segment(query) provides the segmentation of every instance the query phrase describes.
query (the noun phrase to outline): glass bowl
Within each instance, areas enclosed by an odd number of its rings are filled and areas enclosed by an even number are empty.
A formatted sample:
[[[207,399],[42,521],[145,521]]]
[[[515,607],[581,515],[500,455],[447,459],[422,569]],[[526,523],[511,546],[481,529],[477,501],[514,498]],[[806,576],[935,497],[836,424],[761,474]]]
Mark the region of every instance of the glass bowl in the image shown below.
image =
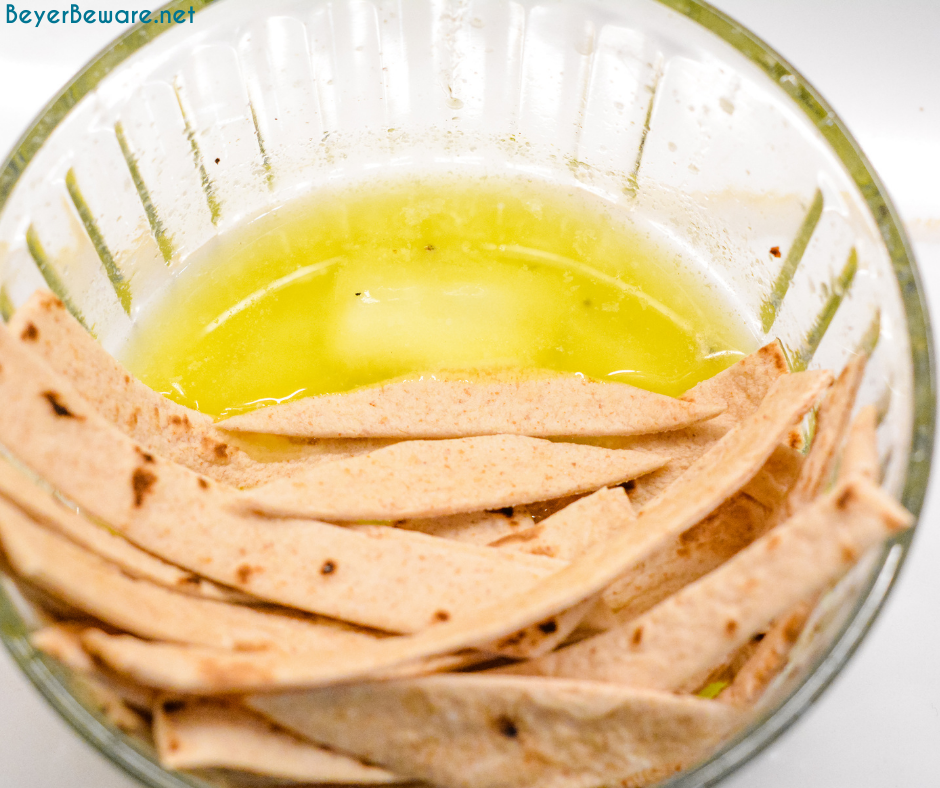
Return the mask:
[[[780,337],[795,368],[840,368],[856,349],[875,347],[859,400],[878,404],[884,483],[916,516],[926,492],[933,436],[935,399],[930,337],[922,288],[906,237],[882,186],[842,123],[808,83],[763,42],[722,14],[697,0],[568,0],[537,2],[402,0],[226,0],[210,4],[197,1],[169,4],[104,50],[46,107],[0,170],[0,305],[5,317],[37,287],[52,288],[110,351],[117,352],[140,313],[186,265],[192,253],[229,228],[318,187],[416,171],[523,174],[591,192],[670,243],[725,295],[757,339]],[[765,695],[753,724],[709,759],[668,782],[675,788],[712,785],[757,753],[803,713],[850,657],[881,607],[909,548],[909,534],[862,562],[821,603],[786,669]],[[74,678],[38,654],[28,643],[29,610],[10,593],[0,593],[1,637],[25,673],[72,726],[116,763],[151,787],[198,785],[202,778],[163,771],[147,743],[119,732],[96,711]],[[182,8],[182,23],[167,21]]]

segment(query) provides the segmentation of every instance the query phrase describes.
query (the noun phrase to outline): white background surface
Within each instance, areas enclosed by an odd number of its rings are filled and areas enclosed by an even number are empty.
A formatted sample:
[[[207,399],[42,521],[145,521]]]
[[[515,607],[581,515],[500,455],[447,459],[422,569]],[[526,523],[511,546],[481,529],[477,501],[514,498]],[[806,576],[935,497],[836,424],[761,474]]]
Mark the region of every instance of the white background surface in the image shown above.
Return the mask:
[[[940,314],[940,2],[936,0],[715,0],[717,4],[775,47],[820,90],[856,136],[895,200],[911,236],[935,314]],[[777,743],[727,781],[723,788],[925,788],[940,785],[940,577],[935,567],[940,566],[940,501],[929,495],[914,549],[883,615],[847,669],[811,711]],[[5,788],[133,788],[138,785],[89,748],[49,709],[4,653],[0,653],[0,787]],[[117,25],[31,28],[4,24],[0,15],[0,153],[6,153],[51,96],[98,50],[120,31]],[[145,4],[96,0],[80,5],[97,9],[142,8]],[[15,6],[41,9],[68,4],[28,0]]]

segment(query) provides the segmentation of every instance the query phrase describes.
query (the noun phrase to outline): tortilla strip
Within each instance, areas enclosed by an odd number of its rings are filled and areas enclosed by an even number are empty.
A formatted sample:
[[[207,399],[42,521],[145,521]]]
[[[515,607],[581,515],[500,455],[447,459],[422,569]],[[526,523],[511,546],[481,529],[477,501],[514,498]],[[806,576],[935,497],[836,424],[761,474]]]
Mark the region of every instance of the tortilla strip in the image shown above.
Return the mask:
[[[716,568],[768,530],[773,524],[772,513],[785,497],[799,471],[802,460],[802,454],[780,443],[756,476],[737,494],[724,503],[712,514],[668,542],[633,571],[612,583],[604,593],[604,600],[617,614],[618,621],[624,622],[643,613],[667,597]]]
[[[54,370],[72,383],[78,392],[101,415],[147,449],[215,479],[240,487],[252,486],[291,474],[300,468],[321,458],[330,460],[373,450],[384,443],[373,441],[326,442],[296,449],[294,461],[257,462],[231,435],[216,428],[211,417],[177,404],[146,386],[131,375],[72,317],[59,299],[48,290],[38,290],[14,314],[8,326],[10,333],[32,351],[38,353]]]
[[[634,569],[611,584],[603,595],[605,602],[615,611],[618,622],[626,622],[642,614],[673,594],[717,568],[768,530],[770,526],[770,513],[767,508],[743,493],[739,493],[723,504],[714,512],[689,529],[671,539]]]
[[[839,469],[839,480],[855,475],[860,475],[877,482],[880,474],[877,440],[877,409],[873,404],[860,409],[849,429],[842,454]]]
[[[596,596],[592,596],[564,611],[498,640],[494,643],[481,647],[482,651],[490,651],[503,656],[525,659],[537,657],[547,653],[566,640],[599,607],[599,617],[603,616],[606,605]]]
[[[512,381],[482,382],[442,380],[429,376],[344,393],[308,397],[235,416],[218,423],[223,429],[311,437],[362,438],[448,438],[503,434],[523,435],[534,437],[588,435],[633,435],[675,430],[715,416],[725,408],[721,403],[706,406],[653,393],[622,383],[599,382],[571,375]]]
[[[239,650],[273,649],[299,652],[340,649],[375,639],[376,635],[327,619],[307,619],[181,595],[146,581],[129,578],[117,567],[55,534],[36,526],[17,510],[0,501],[0,540],[10,563],[17,574],[109,625],[145,638]]]
[[[816,419],[816,429],[808,455],[780,513],[781,519],[792,515],[817,497],[832,479],[837,457],[850,422],[855,398],[865,372],[867,356],[858,354],[849,361],[820,405]]]
[[[743,707],[749,706],[756,702],[776,676],[782,671],[789,657],[790,652],[797,641],[815,605],[815,597],[811,600],[804,600],[771,625],[751,656],[738,671],[730,685],[718,695],[718,699],[722,702]]]
[[[785,444],[780,444],[756,476],[742,489],[742,493],[749,496],[770,510],[778,506],[786,497],[798,478],[806,455]]]
[[[150,709],[156,696],[152,689],[130,682],[116,674],[102,670],[85,651],[81,643],[81,634],[86,627],[80,624],[62,623],[47,626],[30,634],[29,639],[34,647],[84,678],[92,678],[100,685],[107,686],[131,706],[140,709]]]
[[[312,467],[288,480],[276,481],[241,493],[244,509],[276,516],[312,517],[328,520],[380,520],[433,517],[505,507],[545,500],[627,481],[664,465],[668,458],[645,452],[619,451],[513,435],[496,435],[448,440],[404,441],[365,455]]]
[[[508,507],[506,511],[489,511],[466,513],[436,518],[399,520],[392,523],[395,527],[417,531],[433,536],[467,542],[480,545],[488,545],[504,536],[531,528],[534,524],[533,518],[524,507]],[[512,514],[507,513],[512,509]]]
[[[884,492],[866,480],[850,479],[750,545],[716,570],[625,625],[555,653],[501,670],[547,676],[576,676],[640,687],[674,690],[733,651],[802,599],[819,592],[843,574],[865,551],[912,524],[912,516]]]
[[[346,784],[387,784],[402,781],[391,773],[305,741],[237,704],[201,699],[170,701],[153,704],[154,738],[160,763],[168,769],[228,768],[305,783]]]
[[[721,713],[716,707],[733,708],[710,701],[582,681],[561,681],[479,674],[471,675],[446,675],[396,682],[358,684],[300,693],[249,697],[248,705],[284,726],[304,736],[387,767],[404,776],[454,788],[593,788],[616,783],[658,765],[693,764],[743,719],[740,713]]]
[[[681,399],[697,403],[705,407],[726,406],[725,412],[712,419],[674,432],[630,438],[591,441],[596,445],[613,448],[647,450],[668,455],[670,459],[669,465],[639,479],[630,494],[631,502],[639,510],[661,493],[729,430],[754,413],[774,382],[790,371],[779,342],[774,341],[756,351],[715,376],[700,383],[682,395]]]
[[[235,514],[236,491],[209,481],[183,467],[146,452],[94,412],[69,385],[0,328],[0,400],[0,442],[15,448],[23,463],[42,473],[55,488],[149,552],[204,576],[274,602],[392,632],[418,630],[446,618],[456,619],[528,590],[536,581],[558,568],[560,563],[547,558],[509,553],[386,527],[378,537],[315,521],[272,520]]]
[[[490,546],[538,555],[544,555],[566,561],[571,561],[592,545],[609,539],[636,520],[636,515],[622,486],[601,489],[590,495],[583,497],[529,529],[519,531],[490,543]]]
[[[348,651],[341,661],[276,655],[202,652],[95,632],[84,636],[83,645],[115,669],[148,685],[171,691],[213,693],[316,686],[374,676],[424,658],[489,644],[558,614],[605,589],[615,578],[628,573],[671,539],[704,518],[751,479],[790,428],[811,408],[832,380],[826,372],[804,372],[785,376],[776,382],[755,414],[731,431],[676,482],[677,496],[661,500],[638,516],[637,526],[626,530],[608,542],[594,546],[576,560],[519,595],[505,598],[458,621],[446,622],[418,635],[384,640],[373,647]]]
[[[257,602],[254,598],[233,589],[225,588],[153,556],[136,547],[122,537],[111,532],[69,509],[52,495],[7,462],[0,460],[0,501],[4,500],[18,508],[34,522],[63,535],[75,543],[118,566],[131,577],[145,579],[182,593],[205,598],[240,603]]]

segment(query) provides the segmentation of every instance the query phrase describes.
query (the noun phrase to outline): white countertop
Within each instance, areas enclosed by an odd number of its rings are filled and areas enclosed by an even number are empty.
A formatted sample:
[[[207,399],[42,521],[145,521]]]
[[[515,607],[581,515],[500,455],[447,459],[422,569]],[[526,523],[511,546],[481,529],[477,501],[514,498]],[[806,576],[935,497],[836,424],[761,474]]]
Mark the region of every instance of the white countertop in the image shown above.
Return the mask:
[[[922,0],[715,0],[715,5],[743,22],[777,49],[816,86],[847,123],[886,184],[910,232],[934,314],[940,314],[940,64],[940,1]],[[940,500],[930,494],[913,550],[884,612],[850,664],[818,703],[780,740],[723,784],[727,788],[916,788],[940,785],[940,597],[940,579],[934,566],[940,565]],[[138,785],[76,737],[23,678],[5,652],[0,652],[0,784],[14,788],[133,788]],[[4,24],[0,19],[0,151],[6,152],[45,103],[72,74],[119,32],[116,26],[32,29]],[[96,0],[95,10],[150,5]],[[59,7],[64,4],[37,0],[15,3],[17,8]]]

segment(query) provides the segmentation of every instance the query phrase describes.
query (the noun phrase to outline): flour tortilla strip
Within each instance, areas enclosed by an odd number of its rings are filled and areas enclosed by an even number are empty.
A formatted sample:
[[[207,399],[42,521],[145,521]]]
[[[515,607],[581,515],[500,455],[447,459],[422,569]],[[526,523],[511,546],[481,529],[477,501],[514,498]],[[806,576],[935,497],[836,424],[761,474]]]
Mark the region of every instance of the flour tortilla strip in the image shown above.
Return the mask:
[[[517,555],[386,527],[381,538],[314,521],[274,520],[234,513],[235,491],[210,481],[181,466],[146,452],[93,411],[67,383],[11,338],[6,329],[0,330],[0,442],[16,450],[22,463],[43,474],[56,489],[147,551],[203,576],[267,600],[391,632],[416,631],[447,618],[455,620],[528,590],[560,565],[551,559]]]
[[[474,675],[444,675],[406,681],[358,684],[300,693],[250,697],[248,704],[274,721],[306,737],[382,765],[402,775],[451,788],[586,788],[614,784],[657,765],[692,765],[742,721],[740,713],[722,713],[717,702],[581,681],[557,681],[478,674]]]
[[[600,606],[603,611],[606,607],[598,596],[592,596],[564,611],[523,629],[481,648],[499,655],[521,659],[535,658],[551,651],[565,640]]]
[[[884,492],[866,480],[850,479],[750,545],[722,566],[625,625],[560,651],[504,671],[547,676],[575,676],[653,689],[674,690],[719,661],[797,603],[839,578],[865,551],[911,525],[912,516]]]
[[[798,639],[815,605],[816,597],[801,602],[770,626],[750,657],[739,670],[730,685],[717,696],[721,702],[742,707],[752,706],[757,701],[772,681],[785,667],[791,651]]]
[[[726,406],[725,411],[717,417],[674,432],[630,438],[591,441],[597,445],[620,448],[652,451],[670,456],[670,461],[665,467],[638,479],[630,495],[631,501],[637,509],[641,509],[659,495],[729,430],[754,413],[774,382],[789,372],[788,365],[779,342],[774,341],[751,354],[717,375],[698,384],[683,395],[682,399],[707,407]]]
[[[569,562],[580,555],[592,545],[607,540],[636,521],[636,516],[623,487],[601,488],[603,489],[580,499],[528,529],[519,531],[492,542],[489,546],[538,555],[544,555]]]
[[[803,453],[785,444],[780,444],[756,476],[742,489],[742,493],[749,496],[769,509],[779,506],[789,493],[799,476],[805,457]]]
[[[147,580],[185,594],[236,603],[251,603],[259,600],[233,589],[225,588],[153,556],[136,547],[122,537],[111,532],[69,509],[49,493],[5,461],[0,460],[0,501],[5,501],[17,507],[35,523],[59,533],[81,546],[121,568],[129,576]]]
[[[84,645],[115,669],[145,684],[170,691],[211,694],[295,687],[311,687],[375,676],[425,658],[468,648],[480,648],[556,615],[605,589],[613,580],[632,571],[661,546],[705,517],[752,478],[790,428],[812,407],[832,380],[824,371],[786,375],[775,384],[756,413],[731,432],[676,483],[677,495],[656,503],[638,516],[637,524],[606,543],[593,546],[579,558],[518,595],[504,598],[459,620],[448,621],[414,636],[386,639],[370,647],[347,651],[341,660],[298,658],[289,655],[204,653],[197,655],[193,650],[96,633],[84,637]]]
[[[81,634],[86,628],[83,624],[61,623],[47,626],[30,634],[29,639],[34,647],[84,678],[91,678],[100,686],[108,687],[129,705],[137,709],[149,710],[154,702],[156,695],[152,689],[130,682],[114,673],[102,670],[92,659],[84,649],[81,642]]]
[[[313,467],[290,479],[273,482],[242,493],[243,509],[275,516],[311,517],[328,520],[381,520],[434,517],[499,508],[545,500],[627,481],[664,465],[668,458],[646,452],[620,451],[513,435],[497,435],[446,440],[401,442],[365,455]]]
[[[290,475],[306,465],[373,450],[386,443],[375,441],[321,442],[305,446],[298,446],[282,461],[260,462],[253,458],[252,440],[240,440],[216,428],[210,417],[171,401],[134,378],[70,315],[60,300],[49,291],[39,290],[14,314],[9,324],[10,333],[32,351],[38,353],[54,370],[72,383],[77,391],[101,415],[147,449],[214,479],[239,487],[248,487]],[[263,443],[257,453],[265,453]]]
[[[618,621],[624,622],[636,617],[677,591],[715,569],[768,530],[774,525],[773,513],[789,491],[802,463],[802,454],[780,443],[757,475],[734,496],[703,520],[667,542],[633,571],[616,580],[604,593],[604,600],[617,614]]]
[[[229,418],[218,424],[225,429],[310,437],[361,438],[447,438],[507,434],[537,437],[587,435],[633,435],[675,430],[719,414],[725,407],[719,402],[708,407],[654,393],[622,383],[599,382],[572,375],[512,381],[458,381],[426,376],[345,393],[308,397]]]
[[[55,534],[38,527],[12,507],[0,502],[0,541],[15,572],[50,593],[64,599],[102,622],[145,638],[239,650],[270,649],[295,652],[335,650],[374,640],[376,635],[326,619],[307,619],[181,595],[146,581],[128,577],[117,567]]]
[[[435,518],[401,520],[391,523],[396,527],[420,532],[433,536],[481,545],[488,545],[501,538],[530,528],[535,524],[532,515],[523,507],[507,507],[506,511],[487,511],[467,513]]]
[[[792,515],[813,500],[831,481],[839,452],[849,426],[855,398],[865,372],[867,355],[856,355],[849,361],[820,405],[816,418],[816,429],[810,449],[799,475],[780,513],[781,517]]]
[[[237,704],[203,699],[160,702],[154,705],[154,738],[160,764],[170,769],[228,768],[302,783],[379,785],[402,781],[391,773],[304,740]]]
[[[855,475],[860,475],[873,481],[878,482],[880,471],[877,440],[877,409],[873,404],[860,409],[849,429],[839,466],[839,480]]]
[[[723,504],[709,516],[664,544],[661,548],[650,555],[633,570],[612,583],[604,593],[603,599],[615,611],[618,622],[627,622],[645,612],[673,594],[717,568],[768,530],[770,526],[770,510],[743,493],[739,493]]]

